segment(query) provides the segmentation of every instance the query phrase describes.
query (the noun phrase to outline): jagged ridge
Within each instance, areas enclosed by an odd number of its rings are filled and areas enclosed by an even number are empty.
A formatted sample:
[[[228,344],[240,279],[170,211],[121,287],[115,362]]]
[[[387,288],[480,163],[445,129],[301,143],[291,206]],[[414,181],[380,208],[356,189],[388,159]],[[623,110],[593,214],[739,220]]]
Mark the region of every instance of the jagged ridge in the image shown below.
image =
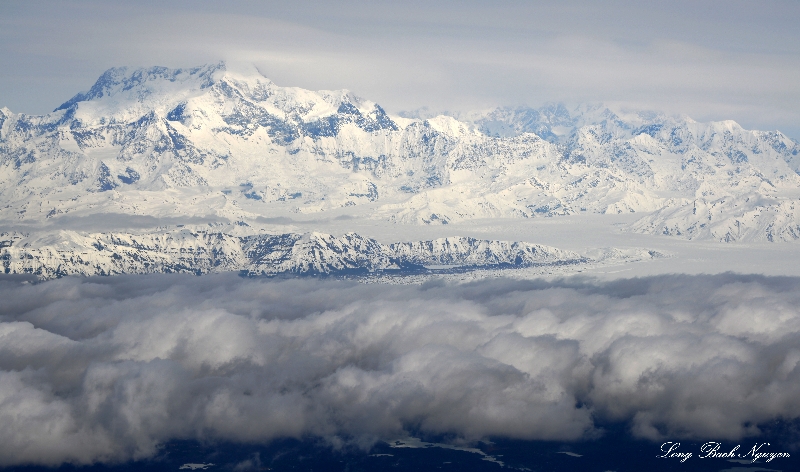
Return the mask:
[[[321,274],[372,273],[381,271],[402,270],[409,272],[427,271],[426,266],[451,265],[463,268],[512,267],[581,263],[590,260],[579,254],[541,245],[516,242],[478,240],[466,237],[450,237],[428,241],[382,244],[373,239],[350,233],[337,237],[323,233],[235,236],[223,232],[185,229],[139,234],[58,232],[32,237],[16,233],[3,233],[0,237],[0,259],[5,274],[32,274],[45,279],[70,275],[111,275],[127,273],[203,273],[237,271],[245,274],[270,276],[282,274],[308,275]]]

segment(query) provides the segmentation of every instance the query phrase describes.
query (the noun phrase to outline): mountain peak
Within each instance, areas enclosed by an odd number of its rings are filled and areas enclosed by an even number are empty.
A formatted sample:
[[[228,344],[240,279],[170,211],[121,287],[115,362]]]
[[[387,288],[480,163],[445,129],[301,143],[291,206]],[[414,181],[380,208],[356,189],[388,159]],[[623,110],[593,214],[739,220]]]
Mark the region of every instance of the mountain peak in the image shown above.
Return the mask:
[[[274,84],[254,65],[217,63],[189,69],[115,67],[104,72],[92,87],[59,107],[59,112],[42,116],[16,115],[0,109],[0,196],[13,203],[0,209],[0,216],[9,221],[41,222],[70,213],[70,217],[104,212],[172,217],[213,214],[234,221],[289,212],[361,211],[389,221],[440,224],[496,216],[529,218],[590,213],[649,212],[701,198],[711,202],[748,191],[793,195],[800,186],[800,145],[775,133],[745,131],[733,122],[697,123],[662,113],[631,110],[619,105],[592,104],[569,107],[556,103],[537,108],[501,108],[465,115],[405,119],[390,117],[377,103],[359,98],[348,90],[311,90]],[[678,221],[681,233],[703,215],[693,214]],[[657,229],[668,216],[665,212],[653,227]],[[663,195],[680,196],[667,201]]]
[[[173,69],[161,66],[133,69],[126,67],[114,67],[105,71],[88,91],[79,93],[58,107],[54,111],[67,109],[79,102],[90,101],[112,96],[139,87],[146,87],[156,82],[165,82],[185,84],[194,83],[199,88],[206,88],[212,85],[226,69],[226,63],[220,62],[197,67]]]

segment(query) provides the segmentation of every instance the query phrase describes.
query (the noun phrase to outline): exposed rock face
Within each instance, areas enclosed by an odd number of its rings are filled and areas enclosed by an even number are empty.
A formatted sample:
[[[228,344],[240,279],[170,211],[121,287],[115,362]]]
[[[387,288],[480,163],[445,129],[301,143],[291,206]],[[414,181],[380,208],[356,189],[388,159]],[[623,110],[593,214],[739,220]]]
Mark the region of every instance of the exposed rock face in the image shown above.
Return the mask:
[[[34,237],[5,233],[0,236],[0,263],[5,274],[33,274],[45,279],[69,275],[110,275],[126,273],[203,273],[238,271],[248,275],[267,275],[291,274],[300,275],[361,273],[399,270],[410,272],[426,271],[425,267],[445,265],[465,268],[494,267],[523,267],[583,263],[590,259],[575,253],[546,246],[515,242],[487,241],[459,237],[386,245],[351,232],[340,237],[320,233],[238,236],[212,231],[179,229],[138,235],[107,233],[84,234],[71,231],[62,231]]]
[[[53,216],[116,213],[162,217],[205,216],[245,220],[287,211],[309,213],[343,208],[393,222],[441,224],[474,218],[556,216],[585,213],[658,212],[634,227],[638,231],[725,240],[742,239],[794,240],[799,220],[789,209],[800,185],[800,145],[778,132],[747,131],[732,121],[706,123],[654,113],[613,111],[601,106],[499,109],[461,121],[449,116],[415,119],[388,116],[380,106],[343,91],[312,91],[278,86],[255,71],[233,73],[222,63],[190,69],[110,69],[86,92],[77,95],[46,116],[30,116],[0,111],[0,218],[7,222],[37,222]],[[705,231],[709,221],[692,210],[699,206],[723,210],[713,223],[738,229]],[[752,196],[772,201],[765,208],[723,204]]]

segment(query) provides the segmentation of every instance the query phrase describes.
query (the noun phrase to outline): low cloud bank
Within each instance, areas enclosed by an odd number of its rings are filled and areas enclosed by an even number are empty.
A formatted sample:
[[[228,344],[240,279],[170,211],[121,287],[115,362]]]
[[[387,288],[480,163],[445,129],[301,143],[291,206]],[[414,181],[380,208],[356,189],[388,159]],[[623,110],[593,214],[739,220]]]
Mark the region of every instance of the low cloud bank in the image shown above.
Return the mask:
[[[224,274],[199,277],[158,275],[58,280],[35,285],[18,280],[0,280],[0,465],[127,460],[152,456],[160,444],[171,439],[218,439],[248,442],[309,435],[362,441],[396,437],[408,428],[431,433],[449,433],[470,440],[491,436],[531,439],[573,440],[594,436],[597,421],[625,421],[639,437],[733,439],[760,433],[757,424],[800,416],[800,279],[751,276],[667,276],[606,282],[578,278],[558,282],[495,280],[456,285],[435,282],[419,286],[368,285],[312,279],[254,280]]]

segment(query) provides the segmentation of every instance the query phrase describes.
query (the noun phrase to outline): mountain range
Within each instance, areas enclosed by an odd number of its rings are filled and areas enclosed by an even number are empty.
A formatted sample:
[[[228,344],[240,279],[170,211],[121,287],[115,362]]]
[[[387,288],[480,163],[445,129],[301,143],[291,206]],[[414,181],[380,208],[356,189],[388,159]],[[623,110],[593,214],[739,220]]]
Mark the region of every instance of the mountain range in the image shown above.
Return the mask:
[[[536,218],[588,214],[642,214],[626,231],[693,239],[723,241],[794,241],[800,238],[800,144],[778,131],[747,131],[733,121],[699,123],[688,117],[620,109],[599,105],[500,108],[456,116],[391,115],[375,103],[346,91],[313,91],[276,85],[256,69],[230,70],[223,62],[189,69],[150,68],[140,69],[114,68],[106,71],[88,91],[77,94],[47,115],[27,115],[0,108],[0,217],[7,234],[6,260],[14,240],[43,241],[31,235],[70,219],[151,218],[155,221],[194,222],[251,227],[290,215],[358,216],[384,224],[440,225],[482,218]],[[229,267],[239,270],[273,273],[248,256]],[[68,236],[70,247],[84,248],[110,236],[87,236]],[[246,234],[234,244],[247,254]],[[373,262],[358,267],[388,267],[393,263]],[[381,249],[382,262],[396,257]],[[263,233],[252,241],[265,241]]]

